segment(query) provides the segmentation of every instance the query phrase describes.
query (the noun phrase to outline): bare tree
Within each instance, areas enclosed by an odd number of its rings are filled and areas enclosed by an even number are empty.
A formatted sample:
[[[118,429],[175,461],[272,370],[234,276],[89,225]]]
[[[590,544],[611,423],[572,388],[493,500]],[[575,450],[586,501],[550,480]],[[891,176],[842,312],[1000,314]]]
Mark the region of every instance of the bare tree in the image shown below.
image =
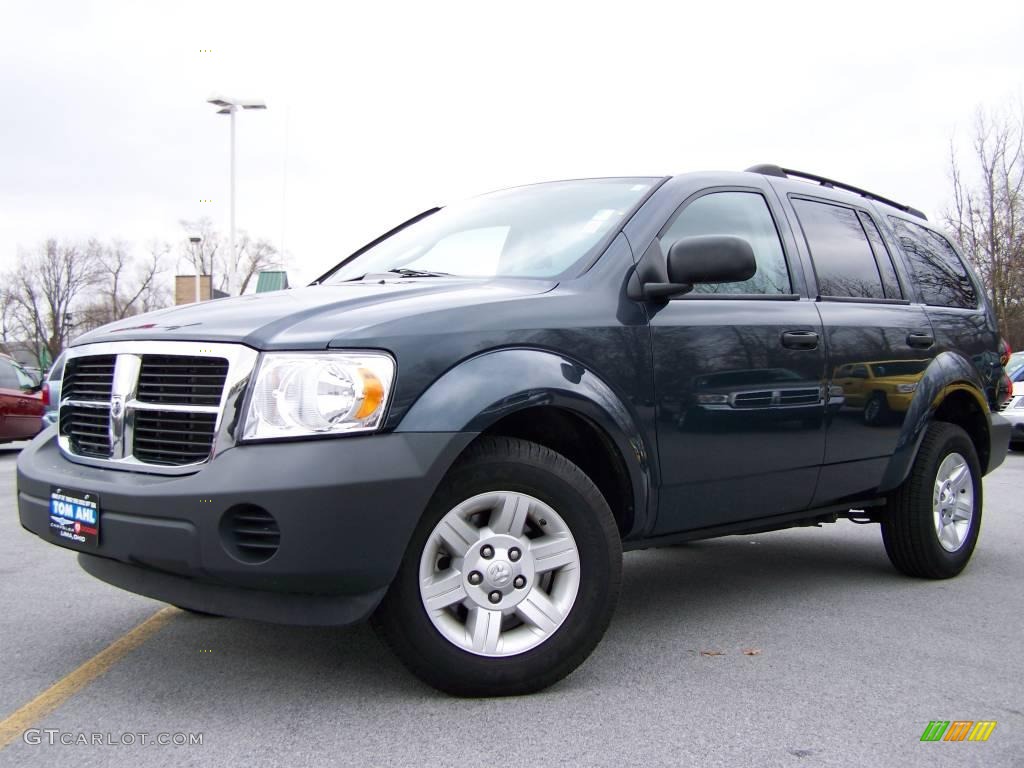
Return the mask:
[[[181,255],[201,274],[212,274],[215,288],[230,295],[241,295],[247,290],[255,276],[261,271],[282,266],[283,260],[276,247],[266,240],[252,238],[245,231],[240,231],[236,240],[235,254],[231,254],[228,247],[209,219],[204,218],[190,221],[184,220],[179,223],[189,236],[202,238],[198,244],[183,241]]]
[[[241,295],[245,293],[252,280],[259,272],[281,266],[282,260],[276,247],[264,239],[253,240],[244,230],[240,235],[237,247],[238,252],[234,261],[230,266],[230,272],[221,289],[233,295]]]
[[[13,340],[13,332],[17,323],[16,316],[17,305],[15,299],[15,294],[6,279],[0,289],[0,342],[4,343]]]
[[[989,111],[978,108],[972,133],[971,169],[966,175],[960,165],[955,149],[951,142],[950,163],[953,198],[951,206],[944,214],[945,224],[955,234],[983,281],[998,319],[1001,333],[1015,348],[1024,344],[1024,207],[1024,108],[1018,103],[1015,110],[1005,109]]]
[[[90,302],[81,312],[83,319],[79,326],[81,330],[98,327],[107,323],[165,306],[169,299],[169,293],[162,279],[170,246],[159,241],[153,241],[149,244],[146,256],[137,259],[127,244],[116,240],[109,244],[90,241],[88,248],[95,258],[97,273],[96,299]]]
[[[204,217],[196,220],[180,220],[179,224],[189,237],[199,237],[199,243],[193,244],[187,241],[183,243],[181,255],[191,264],[198,274],[211,274],[211,270],[215,269],[222,244],[220,236],[209,218]]]
[[[36,253],[20,254],[15,270],[4,280],[10,303],[11,335],[31,344],[40,358],[48,355],[51,360],[55,359],[65,346],[73,326],[73,310],[87,290],[95,286],[100,277],[95,252],[91,249],[49,240]]]

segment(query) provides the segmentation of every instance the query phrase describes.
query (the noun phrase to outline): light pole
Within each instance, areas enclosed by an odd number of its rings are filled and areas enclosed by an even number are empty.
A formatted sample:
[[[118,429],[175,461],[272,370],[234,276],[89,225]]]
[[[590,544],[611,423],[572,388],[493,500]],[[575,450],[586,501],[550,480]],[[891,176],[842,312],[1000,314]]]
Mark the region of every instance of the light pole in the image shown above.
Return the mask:
[[[195,302],[199,304],[200,298],[201,262],[201,251],[199,246],[201,242],[201,237],[197,236],[191,236],[189,240],[193,247],[194,256],[193,258],[196,272],[195,279]]]
[[[264,101],[251,99],[245,100],[228,98],[221,95],[213,95],[206,99],[208,103],[220,107],[216,114],[227,114],[230,118],[230,209],[229,232],[229,258],[233,261],[235,257],[235,150],[235,114],[240,108],[246,110],[254,109],[263,110],[267,108]]]

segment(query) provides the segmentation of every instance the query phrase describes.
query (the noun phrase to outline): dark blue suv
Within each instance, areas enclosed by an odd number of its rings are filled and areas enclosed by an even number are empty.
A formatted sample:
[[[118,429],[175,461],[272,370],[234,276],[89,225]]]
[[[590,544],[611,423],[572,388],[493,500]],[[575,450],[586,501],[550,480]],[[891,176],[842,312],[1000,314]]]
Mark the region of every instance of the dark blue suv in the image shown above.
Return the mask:
[[[419,215],[359,250],[307,288],[194,304],[130,318],[85,334],[67,351],[58,421],[21,454],[18,466],[19,511],[24,528],[77,554],[82,568],[104,581],[193,611],[292,624],[340,625],[372,617],[387,642],[418,676],[457,695],[509,695],[539,690],[568,674],[590,654],[610,621],[620,588],[622,550],[851,519],[880,523],[885,549],[897,569],[916,577],[949,578],[964,569],[977,542],[982,512],[982,477],[1005,459],[1010,429],[1001,416],[1004,349],[983,291],[950,240],[914,209],[832,180],[769,165],[743,172],[565,181],[510,189]]]

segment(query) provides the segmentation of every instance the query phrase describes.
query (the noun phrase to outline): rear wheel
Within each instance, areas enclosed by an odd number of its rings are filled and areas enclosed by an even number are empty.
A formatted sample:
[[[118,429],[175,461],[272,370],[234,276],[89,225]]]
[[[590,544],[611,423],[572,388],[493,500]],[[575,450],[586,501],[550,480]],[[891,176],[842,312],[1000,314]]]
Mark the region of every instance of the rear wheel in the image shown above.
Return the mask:
[[[982,512],[982,487],[980,466],[973,443],[965,431],[957,425],[934,421],[928,428],[909,476],[889,501],[882,525],[882,534],[887,554],[895,567],[908,575],[935,579],[948,578],[959,574],[970,559],[979,535]]]
[[[399,572],[374,619],[375,626],[407,667],[430,685],[457,696],[503,696],[536,692],[563,678],[584,661],[602,637],[614,610],[621,578],[621,546],[614,520],[603,496],[583,472],[559,454],[534,443],[509,438],[484,438],[452,469],[432,499],[410,543]]]

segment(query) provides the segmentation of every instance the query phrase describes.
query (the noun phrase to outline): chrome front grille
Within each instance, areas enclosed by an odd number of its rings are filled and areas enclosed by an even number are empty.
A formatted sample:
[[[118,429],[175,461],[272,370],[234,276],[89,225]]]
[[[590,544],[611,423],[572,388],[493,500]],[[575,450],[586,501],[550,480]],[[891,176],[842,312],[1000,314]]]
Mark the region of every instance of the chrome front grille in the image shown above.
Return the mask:
[[[812,405],[820,404],[824,398],[822,388],[812,387],[810,388],[798,388],[739,392],[733,393],[730,397],[732,406],[739,409],[747,409]]]
[[[242,345],[155,342],[121,342],[87,345],[69,349],[58,422],[58,437],[62,451],[71,459],[83,463],[162,473],[189,471],[233,443],[242,395],[258,353]]]
[[[203,461],[208,458],[213,446],[216,426],[216,414],[141,410],[135,413],[133,436],[133,455],[140,461],[151,464],[173,466],[185,465]]]
[[[143,354],[138,383],[138,399],[146,402],[214,406],[219,405],[228,369],[227,359],[219,358]]]
[[[1001,411],[1005,411],[1018,408],[1024,408],[1024,396],[1018,395],[1011,397],[1002,403],[999,409]]]
[[[101,458],[108,458],[112,455],[109,436],[110,416],[109,409],[103,408],[86,407],[79,405],[69,405],[61,409],[59,421],[59,429],[62,434],[67,435],[73,452],[80,455]]]
[[[81,358],[74,358],[67,363],[62,384],[63,397],[73,400],[110,402],[116,356],[112,355],[98,355]]]

